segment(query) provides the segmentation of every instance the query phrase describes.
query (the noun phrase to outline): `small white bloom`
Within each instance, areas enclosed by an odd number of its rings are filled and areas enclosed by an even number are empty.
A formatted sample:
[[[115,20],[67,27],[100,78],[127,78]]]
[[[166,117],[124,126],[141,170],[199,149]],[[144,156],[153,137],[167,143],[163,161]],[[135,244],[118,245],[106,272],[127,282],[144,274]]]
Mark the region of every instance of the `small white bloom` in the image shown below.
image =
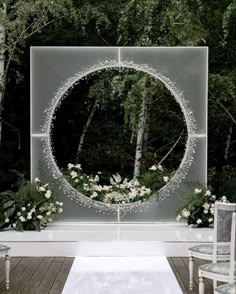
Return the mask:
[[[212,191],[208,190],[205,192],[205,196],[211,196],[211,192]]]
[[[154,165],[150,167],[149,170],[157,170],[157,166],[155,165]]]
[[[206,210],[208,210],[210,208],[210,204],[208,204],[207,202],[203,204],[202,207]]]
[[[197,188],[194,190],[195,195],[196,194],[198,194],[202,192],[202,190]]]
[[[197,221],[197,224],[201,224],[202,222],[201,218],[200,220],[199,218]]]
[[[84,177],[82,176],[80,176],[81,181]]]
[[[5,218],[5,223],[9,223],[10,222],[9,218]]]
[[[32,205],[29,203],[26,205],[29,207]]]
[[[37,218],[41,220],[43,218],[42,215],[38,215]]]
[[[73,170],[70,174],[72,179],[76,178],[78,175],[78,173],[74,171]]]
[[[163,178],[165,182],[168,182],[169,181],[169,177],[168,176],[164,176]]]
[[[45,198],[49,199],[50,198],[52,193],[51,190],[48,190],[45,194]]]
[[[217,196],[213,195],[210,197],[215,200],[217,198],[215,197]]]
[[[40,180],[37,176],[34,180],[34,183],[39,183],[40,181]]]
[[[95,191],[94,191],[91,196],[91,198],[94,198],[98,196],[98,193]]]
[[[213,218],[209,218],[208,221],[209,223],[213,222]]]
[[[62,207],[61,209],[60,207],[58,210],[58,213],[62,213],[63,211]]]
[[[163,169],[162,165],[158,164],[157,167],[160,171],[163,171]]]
[[[21,212],[17,212],[17,215],[18,217],[21,216]]]
[[[48,216],[52,215],[51,214],[51,211],[49,211],[45,214]]]
[[[21,222],[25,222],[25,218],[22,216],[19,217],[19,218]]]
[[[75,165],[70,163],[67,165],[69,170],[73,168],[74,166]]]
[[[46,191],[45,187],[39,187],[38,191],[39,190],[41,192],[42,192]]]
[[[32,215],[29,213],[28,212],[27,219],[31,220],[29,219],[32,219]]]
[[[190,212],[186,209],[183,209],[182,212],[182,216],[186,218],[190,216]]]
[[[78,183],[80,181],[77,179],[75,179],[75,182]]]
[[[97,172],[98,176],[99,175],[103,173],[100,171]]]
[[[80,170],[82,169],[81,166],[81,164],[76,164],[75,167]]]
[[[180,221],[181,219],[181,215],[179,215],[176,217],[176,221]]]
[[[52,222],[52,218],[48,218],[48,222]]]
[[[27,209],[24,207],[22,207],[21,210],[24,211]]]
[[[32,208],[30,211],[30,213],[34,213],[36,211],[35,208]]]
[[[226,196],[222,196],[221,201],[223,202],[227,202],[227,197]]]
[[[60,202],[59,205],[62,206],[63,206],[63,202]]]
[[[209,213],[208,212],[207,208],[206,210],[205,208],[203,212],[205,213],[203,214],[205,214]]]

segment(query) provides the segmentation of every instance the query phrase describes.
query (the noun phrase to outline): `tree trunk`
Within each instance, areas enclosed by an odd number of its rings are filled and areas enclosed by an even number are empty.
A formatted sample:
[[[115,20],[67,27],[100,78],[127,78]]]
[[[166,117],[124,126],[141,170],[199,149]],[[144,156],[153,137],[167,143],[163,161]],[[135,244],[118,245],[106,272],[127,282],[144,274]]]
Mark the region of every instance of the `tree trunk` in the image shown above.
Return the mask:
[[[141,172],[141,163],[143,155],[143,150],[144,140],[145,130],[147,119],[148,109],[148,100],[146,96],[146,94],[143,98],[140,112],[139,119],[138,130],[137,137],[136,152],[135,156],[134,173],[133,175],[135,179],[136,178],[139,177]]]
[[[79,162],[79,157],[82,150],[86,134],[91,123],[97,108],[97,103],[95,102],[87,120],[87,121],[84,127],[80,138],[79,145],[77,151],[76,158],[76,162]]]
[[[0,25],[0,144],[1,146],[2,138],[2,121],[3,103],[4,96],[5,78],[5,66],[4,53],[5,35],[5,29],[4,27]],[[0,13],[2,14],[6,14],[6,6],[4,2],[3,5],[0,9]]]

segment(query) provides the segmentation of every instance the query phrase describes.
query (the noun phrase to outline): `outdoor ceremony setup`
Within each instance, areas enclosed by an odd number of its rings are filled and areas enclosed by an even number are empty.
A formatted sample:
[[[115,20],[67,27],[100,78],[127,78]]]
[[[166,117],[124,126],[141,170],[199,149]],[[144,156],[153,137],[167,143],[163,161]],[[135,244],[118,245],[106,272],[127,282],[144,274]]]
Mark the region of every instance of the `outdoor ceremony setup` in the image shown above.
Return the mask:
[[[89,24],[84,21],[89,14],[107,21],[89,6],[87,15],[76,15],[71,1],[66,0],[43,4],[38,0],[31,7],[18,0],[15,5],[4,1],[2,12],[4,22],[0,19],[0,34],[3,40],[0,55],[1,92],[0,97],[0,157],[0,293],[75,294],[148,294],[155,293],[166,294],[197,293],[201,294],[236,293],[236,220],[234,151],[235,143],[235,129],[234,103],[235,77],[227,82],[217,73],[213,76],[208,67],[214,62],[207,41],[202,44],[189,44],[161,45],[134,43],[127,42],[113,46],[105,43],[98,23],[96,29],[102,44],[97,45],[77,44],[61,41],[52,45],[46,39],[52,34],[27,42],[36,31],[36,37],[51,20],[65,14],[70,21],[67,25],[73,27],[77,22],[85,28]],[[24,16],[28,8],[29,17],[18,33],[19,23],[14,27],[14,20]],[[34,6],[37,13],[40,7],[49,13],[43,21],[32,13]],[[16,58],[23,46],[28,46],[25,62]],[[19,90],[19,105],[6,99],[7,95],[17,96]],[[17,16],[8,15],[8,5],[16,10]],[[222,100],[212,103],[217,95],[222,95]],[[125,27],[126,17],[118,26]],[[120,39],[125,38],[126,34],[121,32]],[[130,11],[128,5],[123,13]],[[227,20],[225,16],[225,35]],[[213,137],[219,139],[213,143]],[[17,125],[17,118],[22,122]],[[221,131],[216,130],[221,124]]]

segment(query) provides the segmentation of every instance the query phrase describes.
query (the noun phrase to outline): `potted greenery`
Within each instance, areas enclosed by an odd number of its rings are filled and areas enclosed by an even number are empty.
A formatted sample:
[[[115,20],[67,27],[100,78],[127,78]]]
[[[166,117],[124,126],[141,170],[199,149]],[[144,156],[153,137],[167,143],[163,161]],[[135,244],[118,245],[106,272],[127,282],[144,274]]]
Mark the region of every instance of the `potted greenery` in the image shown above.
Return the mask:
[[[10,227],[14,227],[17,231],[32,230],[37,230],[39,231],[45,227],[56,218],[58,214],[62,213],[63,209],[62,210],[63,203],[57,201],[54,194],[47,183],[43,184],[38,178],[34,178],[34,182],[25,182],[21,184],[17,192],[7,191],[0,193],[0,229],[4,229]]]
[[[195,187],[193,192],[186,195],[183,206],[177,211],[177,215],[176,220],[179,221],[185,221],[191,227],[209,227],[213,226],[214,216],[214,212],[215,202],[218,201],[224,202],[228,202],[226,196],[222,196],[222,197],[217,199],[216,195],[212,195],[212,192],[208,189],[199,185],[198,187]]]

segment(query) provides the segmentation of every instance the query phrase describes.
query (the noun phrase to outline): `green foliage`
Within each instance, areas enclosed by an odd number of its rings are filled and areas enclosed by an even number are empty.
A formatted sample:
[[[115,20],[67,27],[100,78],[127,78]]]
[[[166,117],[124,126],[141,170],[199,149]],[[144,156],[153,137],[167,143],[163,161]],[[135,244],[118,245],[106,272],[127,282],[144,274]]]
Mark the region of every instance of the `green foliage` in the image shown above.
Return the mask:
[[[212,195],[211,191],[203,186],[197,185],[193,192],[186,195],[184,199],[184,203],[182,207],[177,211],[177,220],[185,219],[188,225],[192,227],[207,227],[212,225],[214,220],[214,213],[215,201],[228,202],[226,196],[222,196],[221,198],[218,198],[214,195]]]
[[[17,192],[10,191],[2,192],[0,194],[0,229],[4,229],[10,226],[20,231],[27,230],[40,230],[45,227],[46,227],[48,222],[52,222],[56,218],[58,214],[62,212],[62,203],[57,202],[55,196],[49,188],[48,184],[43,185],[37,178],[34,183],[28,182],[21,183],[22,184]]]

